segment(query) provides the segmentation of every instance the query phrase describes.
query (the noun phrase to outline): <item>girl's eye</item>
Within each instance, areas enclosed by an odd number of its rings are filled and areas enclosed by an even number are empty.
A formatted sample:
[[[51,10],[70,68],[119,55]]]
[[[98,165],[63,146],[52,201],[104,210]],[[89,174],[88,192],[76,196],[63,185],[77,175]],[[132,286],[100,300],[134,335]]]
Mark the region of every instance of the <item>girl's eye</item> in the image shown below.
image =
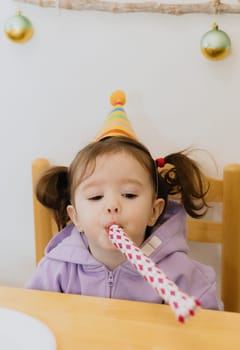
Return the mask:
[[[96,196],[95,196],[88,198],[88,200],[95,201],[97,201],[103,198],[103,196],[102,195],[98,195]]]
[[[123,194],[123,197],[131,199],[135,198],[138,196],[135,194],[130,193],[127,193]]]

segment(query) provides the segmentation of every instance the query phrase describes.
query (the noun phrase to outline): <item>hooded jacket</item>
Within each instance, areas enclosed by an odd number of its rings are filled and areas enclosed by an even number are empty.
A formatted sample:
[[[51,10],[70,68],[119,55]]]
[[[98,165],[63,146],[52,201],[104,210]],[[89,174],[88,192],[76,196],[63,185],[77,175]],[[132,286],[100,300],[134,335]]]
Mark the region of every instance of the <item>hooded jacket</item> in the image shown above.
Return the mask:
[[[89,251],[87,238],[84,233],[79,233],[76,227],[71,224],[54,236],[45,249],[45,256],[40,262],[30,281],[26,284],[27,288],[102,297],[157,303],[164,302],[155,289],[147,282],[143,278],[129,261],[119,264],[114,270],[110,270],[94,258]],[[186,212],[178,202],[170,201],[163,216],[154,227],[148,239],[144,241],[141,248],[176,285],[186,293],[199,299],[203,308],[212,309],[223,309],[222,304],[217,298],[215,273],[212,267],[204,265],[188,257],[188,247],[186,237]]]

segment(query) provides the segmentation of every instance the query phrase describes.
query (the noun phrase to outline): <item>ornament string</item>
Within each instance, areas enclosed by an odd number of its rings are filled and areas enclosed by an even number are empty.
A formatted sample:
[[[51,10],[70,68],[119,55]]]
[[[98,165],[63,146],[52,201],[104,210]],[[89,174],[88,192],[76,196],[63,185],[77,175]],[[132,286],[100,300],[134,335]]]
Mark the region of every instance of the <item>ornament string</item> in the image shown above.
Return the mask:
[[[169,304],[176,316],[179,322],[184,323],[187,318],[194,315],[196,310],[200,307],[200,303],[198,299],[190,297],[179,289],[158,267],[152,260],[141,251],[127,235],[119,225],[112,225],[109,229],[109,238],[116,248],[120,250],[144,278],[159,294],[166,304]]]
[[[214,22],[216,22],[217,24],[221,10],[221,1],[219,0],[215,0],[213,3],[214,8],[215,10],[214,15],[215,13],[215,18]]]
[[[55,0],[56,8],[58,10],[58,14],[60,14],[60,0]]]
[[[15,0],[16,2],[16,12],[17,14],[21,14],[20,0]]]

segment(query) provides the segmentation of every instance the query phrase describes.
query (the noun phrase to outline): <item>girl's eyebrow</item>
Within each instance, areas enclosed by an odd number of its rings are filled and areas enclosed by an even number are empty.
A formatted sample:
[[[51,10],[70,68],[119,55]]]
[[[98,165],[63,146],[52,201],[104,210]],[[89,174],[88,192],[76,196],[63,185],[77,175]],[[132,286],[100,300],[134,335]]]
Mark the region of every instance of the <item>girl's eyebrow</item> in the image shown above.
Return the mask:
[[[81,188],[84,190],[93,187],[97,187],[103,184],[108,183],[108,181],[102,180],[95,180],[91,181],[84,183],[81,184]],[[127,185],[127,184],[140,186],[144,186],[143,182],[142,182],[137,179],[129,178],[125,178],[120,181],[121,185]]]

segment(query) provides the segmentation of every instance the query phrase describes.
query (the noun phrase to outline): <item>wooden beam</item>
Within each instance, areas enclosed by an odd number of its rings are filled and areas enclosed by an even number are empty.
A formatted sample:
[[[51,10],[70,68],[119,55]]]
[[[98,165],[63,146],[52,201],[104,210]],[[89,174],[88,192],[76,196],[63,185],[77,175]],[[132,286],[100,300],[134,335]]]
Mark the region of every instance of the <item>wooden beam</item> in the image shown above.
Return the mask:
[[[240,4],[229,4],[223,3],[219,0],[215,0],[202,3],[193,3],[175,4],[159,3],[155,1],[149,1],[136,3],[126,2],[119,2],[99,0],[18,0],[18,2],[26,3],[40,6],[41,7],[53,7],[71,10],[86,11],[102,11],[116,13],[124,13],[145,12],[166,14],[173,15],[180,15],[194,13],[200,13],[213,14],[217,13],[240,14]]]

